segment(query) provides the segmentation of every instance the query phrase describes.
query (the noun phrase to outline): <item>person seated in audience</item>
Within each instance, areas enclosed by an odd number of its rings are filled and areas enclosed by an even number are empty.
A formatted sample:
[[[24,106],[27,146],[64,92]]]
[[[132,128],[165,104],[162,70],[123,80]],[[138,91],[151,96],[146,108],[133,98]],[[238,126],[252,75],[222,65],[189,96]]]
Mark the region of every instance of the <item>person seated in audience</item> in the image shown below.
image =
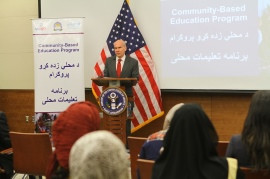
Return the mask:
[[[1,152],[2,151],[6,149],[11,148],[11,143],[9,135],[9,129],[6,116],[4,112],[0,111],[0,150],[1,154],[0,155],[0,178],[3,179],[10,179],[13,175],[14,174],[13,169],[13,156],[12,154],[4,153]]]
[[[163,144],[163,139],[170,125],[171,120],[176,110],[180,108],[183,104],[184,103],[179,103],[172,107],[168,112],[165,118],[163,126],[163,129],[150,135],[147,139],[148,140],[144,143],[140,152],[139,158],[144,159],[152,160],[156,160],[160,154],[160,150]]]
[[[257,170],[262,169],[270,169],[270,90],[261,90],[255,92],[252,97],[247,116],[241,134],[232,136],[226,151],[226,156],[235,158],[239,161],[239,165],[245,167],[251,167],[257,169]]]
[[[164,150],[154,164],[152,174],[152,179],[174,179],[178,178],[195,179],[226,179],[232,175],[232,178],[244,178],[244,176],[238,168],[236,159],[230,158],[219,157],[216,148],[218,141],[218,136],[213,125],[206,114],[200,106],[196,104],[185,104],[176,111],[172,119],[171,124],[165,136],[163,144]]]
[[[130,179],[129,168],[129,163],[128,154],[124,145],[122,141],[116,136],[112,133],[108,131],[100,130],[102,131],[96,131],[86,134],[76,141],[71,150],[70,155],[69,165],[70,169],[70,178],[73,179]]]
[[[79,102],[70,105],[65,111],[60,113],[56,120],[53,122],[52,131],[52,143],[55,148],[47,169],[46,174],[47,179],[55,179],[59,178],[63,179],[69,177],[69,158],[70,150],[72,146],[76,141],[80,137],[87,133],[98,130],[100,126],[100,119],[98,110],[95,105],[89,102]]]

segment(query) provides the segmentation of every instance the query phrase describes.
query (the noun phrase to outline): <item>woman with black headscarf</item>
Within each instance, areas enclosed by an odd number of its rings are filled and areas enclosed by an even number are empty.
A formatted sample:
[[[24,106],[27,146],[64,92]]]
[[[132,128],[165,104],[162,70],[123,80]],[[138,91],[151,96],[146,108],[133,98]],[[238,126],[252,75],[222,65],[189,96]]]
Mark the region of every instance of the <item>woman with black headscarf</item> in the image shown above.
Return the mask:
[[[218,141],[218,136],[213,125],[201,107],[196,104],[186,104],[179,108],[175,113],[168,131],[164,139],[164,149],[162,153],[155,163],[153,168],[152,179],[177,179],[175,178],[184,179],[214,179],[243,178],[243,174],[239,172],[236,160],[233,160],[234,166],[229,164],[232,159],[228,160],[225,158],[219,157],[217,153],[216,148]],[[229,172],[229,167],[230,168],[230,175]]]

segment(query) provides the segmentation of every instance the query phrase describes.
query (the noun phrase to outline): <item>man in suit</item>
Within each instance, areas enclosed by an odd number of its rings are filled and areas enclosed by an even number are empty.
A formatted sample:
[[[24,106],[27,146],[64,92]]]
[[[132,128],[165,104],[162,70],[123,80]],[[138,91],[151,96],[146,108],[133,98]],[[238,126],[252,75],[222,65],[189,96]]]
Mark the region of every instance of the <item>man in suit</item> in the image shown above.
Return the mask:
[[[9,130],[5,113],[0,111],[0,151],[10,148],[11,148],[11,143],[9,135]],[[12,154],[0,154],[0,178],[3,179],[9,179],[12,177],[13,173],[13,158]]]
[[[110,77],[129,78],[135,78],[139,79],[138,61],[135,59],[129,56],[125,55],[126,49],[127,51],[126,43],[121,39],[114,41],[114,46],[115,56],[110,57],[106,59],[106,62],[104,70],[104,77]],[[125,91],[127,95],[128,99],[133,98],[132,85],[127,83],[126,85],[125,83]],[[130,119],[128,119],[126,125],[127,136],[131,135],[130,134],[131,128],[131,123]],[[130,108],[130,112],[132,115],[132,111],[134,106],[134,101],[129,101]]]
[[[126,44],[123,40],[119,39],[121,40],[117,40],[114,42],[114,46],[115,56],[114,56],[107,58],[104,71],[104,77],[111,77],[130,78],[139,78],[138,61],[135,59],[131,57],[125,55],[126,49],[127,49]],[[126,84],[125,86],[125,90],[128,97],[133,97],[132,88],[132,84]],[[120,58],[121,62],[120,60],[121,66],[121,70],[120,76],[118,76],[117,71],[118,61]]]

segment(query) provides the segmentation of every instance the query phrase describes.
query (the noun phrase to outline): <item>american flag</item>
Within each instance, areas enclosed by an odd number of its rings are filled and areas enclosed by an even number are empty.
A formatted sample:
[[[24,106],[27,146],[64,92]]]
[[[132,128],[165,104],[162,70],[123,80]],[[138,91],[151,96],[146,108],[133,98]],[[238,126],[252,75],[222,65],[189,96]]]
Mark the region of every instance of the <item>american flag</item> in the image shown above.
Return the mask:
[[[95,73],[95,77],[103,76],[103,72],[106,60],[106,58],[115,55],[113,44],[115,40],[122,39],[127,43],[127,49],[126,54],[138,60],[140,77],[137,85],[133,87],[133,94],[135,98],[135,106],[133,110],[134,115],[134,119],[132,119],[132,132],[134,132],[146,124],[163,115],[162,104],[161,96],[159,87],[157,81],[157,73],[152,59],[148,48],[141,33],[140,32],[136,24],[133,16],[129,6],[126,0],[125,0],[107,39],[106,43],[101,52],[100,57],[94,68]],[[98,97],[101,93],[102,89],[96,85],[97,84],[92,83],[92,90],[95,97]]]

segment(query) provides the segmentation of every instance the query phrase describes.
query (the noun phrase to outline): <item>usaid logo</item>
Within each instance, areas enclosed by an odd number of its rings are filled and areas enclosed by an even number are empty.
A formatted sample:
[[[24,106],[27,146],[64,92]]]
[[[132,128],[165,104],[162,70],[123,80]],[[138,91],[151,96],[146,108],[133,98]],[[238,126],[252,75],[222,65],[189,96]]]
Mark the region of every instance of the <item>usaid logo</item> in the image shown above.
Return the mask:
[[[127,97],[125,93],[122,89],[118,88],[116,88],[110,87],[112,88],[108,88],[103,91],[100,97],[100,104],[102,111],[109,115],[118,115],[120,114],[126,109],[127,105]]]
[[[59,22],[55,22],[53,26],[54,26],[54,31],[62,31],[63,29],[62,28],[62,24]]]

